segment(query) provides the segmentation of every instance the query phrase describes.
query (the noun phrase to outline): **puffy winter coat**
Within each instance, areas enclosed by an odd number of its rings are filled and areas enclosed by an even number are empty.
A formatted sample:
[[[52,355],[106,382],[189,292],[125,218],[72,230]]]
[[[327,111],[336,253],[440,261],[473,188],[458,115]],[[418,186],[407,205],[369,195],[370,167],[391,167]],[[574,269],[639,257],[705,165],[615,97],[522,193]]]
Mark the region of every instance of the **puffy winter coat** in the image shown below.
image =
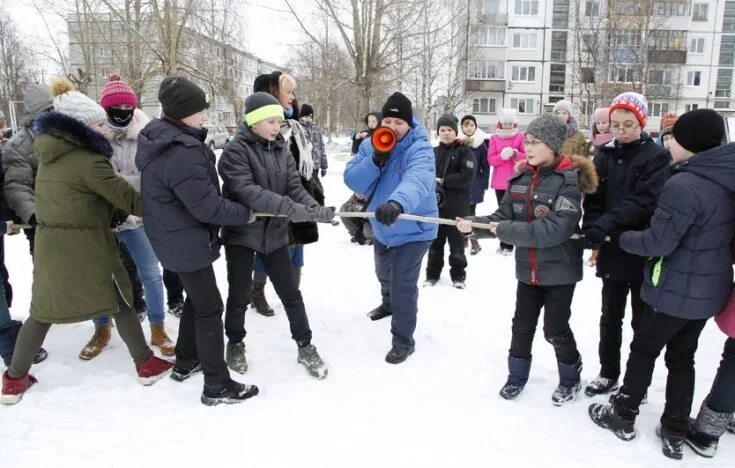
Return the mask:
[[[191,272],[206,268],[220,256],[219,227],[223,225],[242,225],[250,221],[251,213],[247,207],[221,197],[214,153],[204,143],[207,131],[183,127],[167,120],[154,119],[140,132],[136,164],[141,173],[141,190],[144,227],[158,259],[165,269],[175,272]]]
[[[108,140],[72,117],[50,111],[39,116],[34,123],[35,139],[34,146],[39,162],[35,188],[35,214],[37,220],[31,307],[30,312],[32,317],[43,323],[66,323],[84,321],[119,311],[114,289],[119,289],[128,304],[132,304],[132,290],[128,275],[121,262],[117,242],[110,228],[116,208],[132,214],[141,214],[140,195],[130,184],[116,175],[109,160],[112,154],[112,148]]]
[[[241,124],[236,134],[221,156],[218,165],[219,172],[223,182],[223,195],[227,198],[249,207],[254,211],[277,214],[288,215],[293,208],[294,203],[302,204],[312,208],[320,205],[307,191],[303,186],[294,160],[286,146],[285,139],[279,134],[275,142],[268,141],[257,135],[247,126]],[[223,228],[223,240],[226,245],[242,245],[267,254],[289,244],[288,225],[288,218],[257,218],[252,224]]]
[[[368,198],[375,192],[367,211],[373,211],[380,205],[392,200],[400,204],[404,213],[432,217],[437,217],[438,211],[435,190],[435,170],[434,155],[426,129],[414,118],[413,126],[391,151],[389,159],[383,168],[379,168],[372,160],[374,149],[370,140],[366,139],[360,146],[358,155],[348,162],[344,175],[344,181],[350,189]],[[375,238],[384,245],[391,247],[399,246],[411,242],[435,240],[438,230],[437,224],[399,220],[391,226],[386,226],[371,218]]]
[[[351,154],[356,155],[359,151],[360,145],[365,141],[371,139],[374,129],[367,129],[362,131],[367,133],[366,137],[362,139],[357,139],[356,137],[357,133],[361,133],[363,132],[358,132],[352,137],[352,141]]]
[[[597,276],[618,281],[642,281],[645,257],[630,254],[622,250],[617,242],[620,233],[631,230],[642,230],[646,228],[655,208],[657,200],[667,176],[667,171],[670,161],[670,153],[665,149],[655,144],[648,135],[644,134],[640,140],[626,145],[613,141],[599,148],[594,160],[600,183],[596,192],[585,197],[583,227],[597,226],[610,235],[612,242],[606,242],[601,246],[597,260]]]
[[[312,157],[314,165],[314,171],[321,170],[327,170],[328,166],[328,162],[323,137],[321,129],[313,123],[302,123],[303,127],[304,127],[312,145]]]
[[[516,246],[516,279],[526,284],[545,286],[573,284],[581,280],[583,276],[582,250],[581,241],[570,238],[578,230],[581,217],[581,204],[582,192],[589,193],[594,191],[597,185],[597,178],[593,164],[587,158],[562,156],[550,166],[537,168],[522,162],[517,174],[509,180],[510,187],[497,211],[489,217],[473,217],[480,222],[498,222],[497,237],[502,241]],[[489,236],[490,231],[477,229],[476,234],[481,237]]]
[[[490,168],[487,155],[488,153],[488,143],[489,135],[478,128],[472,137],[467,137],[465,142],[471,146],[475,159],[475,175],[471,187],[470,204],[475,205],[483,203],[485,193],[489,186]]]
[[[507,190],[508,186],[508,181],[515,173],[517,163],[526,159],[524,144],[524,134],[519,131],[512,136],[508,137],[502,137],[496,134],[491,136],[488,151],[487,157],[489,165],[493,167],[493,172],[490,187],[496,190]],[[508,160],[504,160],[501,156],[501,153],[504,148],[510,148],[516,151],[516,155]]]
[[[468,145],[456,142],[449,147],[442,144],[434,148],[436,172],[436,178],[442,180],[436,184],[444,190],[445,203],[439,209],[439,216],[443,218],[452,219],[456,217],[464,217],[470,215],[471,210],[470,205],[471,186],[475,175],[475,158],[473,152]]]
[[[565,140],[560,152],[566,155],[577,155],[587,157],[589,153],[589,146],[583,133],[578,130],[578,124],[575,118],[573,116],[567,126],[568,137]]]
[[[111,142],[113,153],[111,160],[112,165],[117,175],[123,178],[127,181],[138,191],[140,191],[140,172],[137,168],[135,162],[138,143],[138,136],[143,128],[151,121],[141,109],[135,109],[132,121],[127,129],[123,130],[118,130],[113,128],[113,135]],[[129,216],[124,222],[115,227],[116,229],[123,230],[136,229],[142,227],[142,219],[136,216]]]
[[[733,284],[732,243],[735,232],[735,144],[730,144],[697,154],[685,162],[672,167],[671,176],[665,183],[648,230],[624,232],[620,237],[620,246],[626,251],[639,256],[652,257],[646,262],[643,286],[641,292],[642,299],[653,308],[666,314],[690,320],[705,319],[720,313],[727,302]]]

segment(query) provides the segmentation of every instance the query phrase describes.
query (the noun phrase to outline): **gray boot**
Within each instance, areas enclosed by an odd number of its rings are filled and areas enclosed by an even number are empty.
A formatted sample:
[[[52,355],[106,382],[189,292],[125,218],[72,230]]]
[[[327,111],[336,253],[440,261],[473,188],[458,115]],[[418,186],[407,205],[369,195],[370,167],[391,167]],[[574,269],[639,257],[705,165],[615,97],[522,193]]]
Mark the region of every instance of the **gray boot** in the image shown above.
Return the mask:
[[[720,413],[713,410],[708,407],[705,400],[702,405],[696,419],[687,433],[685,441],[695,452],[704,457],[710,458],[716,454],[719,438],[725,433],[734,413]]]
[[[245,374],[248,369],[248,364],[246,358],[246,348],[243,342],[234,343],[228,342],[226,348],[226,362],[229,368],[234,371],[241,374]]]
[[[327,365],[323,362],[314,345],[309,344],[298,348],[298,362],[306,367],[307,371],[314,377],[320,380],[326,378],[328,374],[328,370]]]

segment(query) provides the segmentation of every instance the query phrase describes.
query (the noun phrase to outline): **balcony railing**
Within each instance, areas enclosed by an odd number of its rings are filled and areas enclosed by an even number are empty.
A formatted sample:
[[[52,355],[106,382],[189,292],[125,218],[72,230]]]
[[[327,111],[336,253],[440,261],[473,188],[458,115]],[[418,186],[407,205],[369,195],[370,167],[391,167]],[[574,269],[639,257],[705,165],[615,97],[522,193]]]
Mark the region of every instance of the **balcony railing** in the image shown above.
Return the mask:
[[[507,26],[508,24],[508,15],[499,13],[489,13],[487,14],[483,14],[479,15],[479,23],[488,25]]]
[[[687,50],[648,50],[648,62],[653,63],[684,64],[686,63],[687,54]]]
[[[506,83],[504,79],[498,80],[487,80],[471,79],[467,79],[465,83],[466,91],[471,92],[505,92]]]

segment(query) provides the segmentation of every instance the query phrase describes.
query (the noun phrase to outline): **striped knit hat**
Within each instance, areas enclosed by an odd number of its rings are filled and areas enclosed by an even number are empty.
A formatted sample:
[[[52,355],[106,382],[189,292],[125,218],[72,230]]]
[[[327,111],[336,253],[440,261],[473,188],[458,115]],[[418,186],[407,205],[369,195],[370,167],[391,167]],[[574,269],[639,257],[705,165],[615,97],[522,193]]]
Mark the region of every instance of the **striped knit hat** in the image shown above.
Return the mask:
[[[265,92],[256,92],[248,97],[245,102],[245,124],[250,127],[262,121],[272,117],[277,117],[284,118],[284,109],[278,100],[270,94]]]
[[[648,112],[648,106],[647,99],[640,94],[632,92],[627,92],[619,95],[614,99],[609,109],[610,116],[615,109],[624,109],[634,113],[642,128],[646,127]]]
[[[108,77],[108,82],[101,92],[100,101],[101,106],[106,110],[114,106],[127,105],[131,106],[133,108],[137,108],[137,99],[135,93],[125,81],[124,82],[120,76],[121,75],[113,74]]]

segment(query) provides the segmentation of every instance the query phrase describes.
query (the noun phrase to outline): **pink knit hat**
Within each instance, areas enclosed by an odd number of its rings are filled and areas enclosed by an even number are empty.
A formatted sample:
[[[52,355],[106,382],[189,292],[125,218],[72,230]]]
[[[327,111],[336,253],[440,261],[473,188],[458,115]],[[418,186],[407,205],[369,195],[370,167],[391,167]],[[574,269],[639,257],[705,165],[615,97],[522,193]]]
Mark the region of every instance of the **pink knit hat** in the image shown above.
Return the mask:
[[[609,108],[597,108],[594,112],[594,122],[597,123],[610,123],[610,119],[609,116],[610,112]]]
[[[135,94],[128,84],[121,79],[120,75],[113,74],[108,77],[108,82],[103,89],[101,93],[100,102],[101,106],[106,110],[112,107],[122,105],[128,105],[134,108],[137,108],[137,99]]]

